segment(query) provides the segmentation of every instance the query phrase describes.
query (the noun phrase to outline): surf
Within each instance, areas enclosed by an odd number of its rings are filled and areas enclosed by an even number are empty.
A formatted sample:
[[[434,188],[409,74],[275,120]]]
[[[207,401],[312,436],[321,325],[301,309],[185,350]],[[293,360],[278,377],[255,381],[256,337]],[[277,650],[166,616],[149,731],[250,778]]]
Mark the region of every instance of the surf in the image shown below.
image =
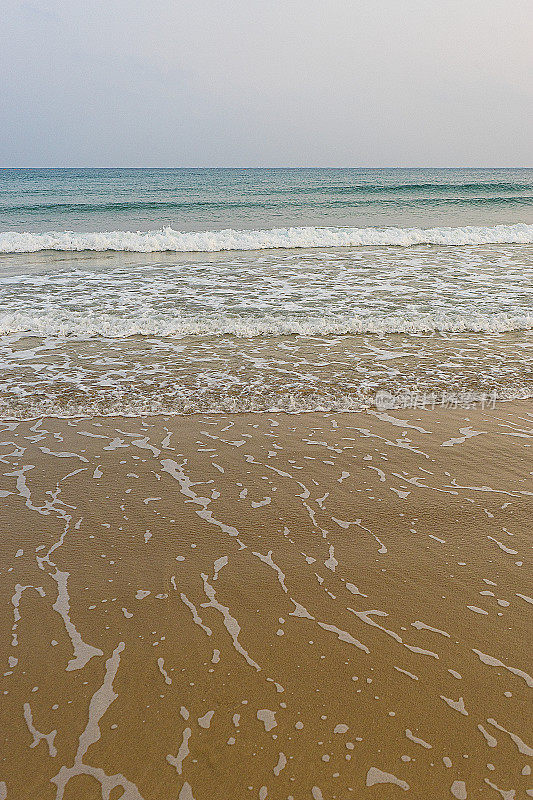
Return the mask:
[[[369,247],[376,246],[407,247],[423,245],[457,246],[497,244],[533,244],[533,225],[519,223],[510,225],[416,228],[292,227],[257,230],[237,230],[231,229],[191,232],[182,232],[169,227],[149,231],[57,232],[39,233],[11,231],[0,233],[0,252],[5,254],[47,251],[67,251],[178,252],[246,251],[276,249],[303,249],[337,247]]]

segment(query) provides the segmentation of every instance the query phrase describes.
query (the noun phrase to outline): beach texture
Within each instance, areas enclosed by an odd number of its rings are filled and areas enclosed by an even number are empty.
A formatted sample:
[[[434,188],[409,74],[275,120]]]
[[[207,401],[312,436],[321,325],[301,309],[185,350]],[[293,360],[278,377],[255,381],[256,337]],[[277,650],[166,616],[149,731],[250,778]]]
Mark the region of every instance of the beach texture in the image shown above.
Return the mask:
[[[526,557],[531,542],[533,413],[529,401],[497,404],[495,408],[372,411],[340,414],[256,414],[82,419],[0,423],[0,508],[2,530],[0,642],[4,661],[0,718],[0,797],[4,800],[193,800],[394,798],[520,798],[530,796],[531,731],[531,571]]]

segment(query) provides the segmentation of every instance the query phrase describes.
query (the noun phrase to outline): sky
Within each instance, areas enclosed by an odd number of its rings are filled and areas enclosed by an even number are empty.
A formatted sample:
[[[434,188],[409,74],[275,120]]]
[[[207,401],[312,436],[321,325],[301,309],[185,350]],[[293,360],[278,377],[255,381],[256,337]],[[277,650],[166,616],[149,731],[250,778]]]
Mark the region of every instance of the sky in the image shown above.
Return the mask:
[[[533,5],[532,0],[2,0],[0,39],[0,166],[238,166],[533,166]]]

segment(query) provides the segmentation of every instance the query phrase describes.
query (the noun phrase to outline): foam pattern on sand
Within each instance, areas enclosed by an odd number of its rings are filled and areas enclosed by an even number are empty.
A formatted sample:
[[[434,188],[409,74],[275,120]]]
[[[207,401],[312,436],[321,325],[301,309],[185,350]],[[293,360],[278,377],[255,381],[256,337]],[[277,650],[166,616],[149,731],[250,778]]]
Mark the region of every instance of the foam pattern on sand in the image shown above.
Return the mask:
[[[533,422],[529,404],[493,410],[370,412],[350,415],[264,416],[82,420],[0,424],[0,494],[3,526],[0,594],[2,669],[0,723],[4,743],[0,796],[21,800],[97,797],[130,800],[241,798],[312,800],[343,798],[427,798],[526,797],[531,774],[529,620],[532,602],[527,560],[533,495],[528,471]]]

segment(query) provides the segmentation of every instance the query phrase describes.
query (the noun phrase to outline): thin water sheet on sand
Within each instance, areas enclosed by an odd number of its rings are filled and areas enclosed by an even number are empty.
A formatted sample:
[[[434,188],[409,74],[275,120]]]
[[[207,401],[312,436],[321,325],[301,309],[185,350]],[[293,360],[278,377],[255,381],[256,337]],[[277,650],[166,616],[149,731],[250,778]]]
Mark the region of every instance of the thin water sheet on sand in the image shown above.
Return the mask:
[[[531,796],[529,727],[531,706],[530,631],[527,620],[533,599],[527,553],[531,538],[533,414],[527,401],[483,409],[284,415],[230,415],[5,422],[0,425],[2,546],[0,636],[3,665],[1,718],[0,797],[9,800],[171,800],[233,800],[237,798],[420,798],[517,798]]]

